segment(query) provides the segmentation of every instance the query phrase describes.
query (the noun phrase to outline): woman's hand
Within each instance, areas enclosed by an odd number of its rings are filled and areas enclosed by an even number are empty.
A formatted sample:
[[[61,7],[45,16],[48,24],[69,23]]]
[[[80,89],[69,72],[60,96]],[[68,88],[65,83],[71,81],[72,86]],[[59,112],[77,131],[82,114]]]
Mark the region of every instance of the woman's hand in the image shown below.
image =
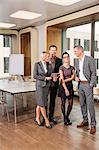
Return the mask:
[[[69,96],[70,94],[68,90],[69,89],[65,89],[65,92],[66,96]]]
[[[53,78],[51,77],[45,77],[45,80],[51,80]]]

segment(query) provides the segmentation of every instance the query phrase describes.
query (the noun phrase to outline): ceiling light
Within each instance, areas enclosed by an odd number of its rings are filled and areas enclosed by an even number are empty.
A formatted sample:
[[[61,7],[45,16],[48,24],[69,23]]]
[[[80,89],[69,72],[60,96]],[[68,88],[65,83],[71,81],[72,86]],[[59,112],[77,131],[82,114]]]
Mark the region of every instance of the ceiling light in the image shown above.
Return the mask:
[[[41,14],[31,12],[27,11],[19,10],[21,11],[18,11],[10,15],[10,17],[22,19],[29,19],[27,20],[32,19],[33,19],[37,18],[41,16]]]
[[[0,28],[10,28],[14,26],[16,26],[16,24],[4,23],[0,22]]]
[[[80,1],[82,0],[44,0],[44,1],[52,3],[59,5],[66,6],[71,5]]]

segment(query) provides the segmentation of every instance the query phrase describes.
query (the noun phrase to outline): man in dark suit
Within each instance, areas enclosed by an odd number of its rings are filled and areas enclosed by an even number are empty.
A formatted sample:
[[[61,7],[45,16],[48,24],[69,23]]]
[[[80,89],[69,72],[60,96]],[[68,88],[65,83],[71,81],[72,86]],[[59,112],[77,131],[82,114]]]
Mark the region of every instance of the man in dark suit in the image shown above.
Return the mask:
[[[82,114],[83,120],[78,126],[77,124],[77,128],[82,128],[89,125],[88,117],[88,113],[87,109],[89,110],[90,118],[91,124],[90,122],[91,127],[90,132],[92,134],[96,132],[96,123],[95,114],[94,105],[93,92],[93,88],[96,84],[96,71],[95,62],[93,58],[89,56],[84,55],[84,50],[82,46],[76,46],[74,47],[74,51],[75,55],[79,58],[75,61],[76,72],[77,78],[76,76],[76,81],[78,81],[78,86],[80,101],[81,110]]]
[[[50,61],[52,65],[52,78],[53,78],[51,82],[50,91],[50,96],[49,111],[49,121],[54,123],[57,124],[57,122],[54,118],[54,113],[55,105],[55,101],[57,93],[58,86],[59,82],[58,77],[59,68],[62,64],[62,59],[61,59],[57,57],[56,58],[57,48],[55,45],[52,45],[49,47]]]

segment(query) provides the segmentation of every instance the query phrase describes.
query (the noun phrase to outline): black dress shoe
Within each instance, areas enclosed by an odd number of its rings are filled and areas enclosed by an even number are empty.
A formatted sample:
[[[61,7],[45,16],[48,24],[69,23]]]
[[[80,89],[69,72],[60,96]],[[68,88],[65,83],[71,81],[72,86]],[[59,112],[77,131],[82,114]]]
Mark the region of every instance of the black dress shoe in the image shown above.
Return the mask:
[[[72,122],[67,122],[67,125],[72,125]]]
[[[72,123],[68,117],[66,115],[64,118],[64,125],[72,125]]]
[[[72,125],[72,122],[64,122],[64,125],[69,126],[67,125]]]
[[[67,120],[67,125],[72,125],[72,123],[68,117]]]
[[[49,121],[55,123],[53,124],[57,124],[57,122],[54,118],[50,118],[52,119],[49,119]]]
[[[70,120],[67,116],[66,120],[67,118],[67,122],[70,122]]]

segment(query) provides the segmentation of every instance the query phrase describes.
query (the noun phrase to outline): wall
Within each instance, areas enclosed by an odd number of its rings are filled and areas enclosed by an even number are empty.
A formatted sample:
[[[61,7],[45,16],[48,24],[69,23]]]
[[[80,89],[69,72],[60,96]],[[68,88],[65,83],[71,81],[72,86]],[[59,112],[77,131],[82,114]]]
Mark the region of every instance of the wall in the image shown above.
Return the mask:
[[[46,40],[47,36],[46,38],[47,34],[46,24],[42,24],[44,25],[37,26],[36,28],[38,31],[38,57],[39,57],[42,51],[47,51],[47,38]]]
[[[30,32],[30,35],[31,39],[30,37],[31,42],[30,40],[31,46],[30,44],[31,52],[31,77],[33,77],[33,72],[34,64],[38,59],[38,32],[36,28],[29,27],[27,28],[26,28],[22,30],[19,31],[19,53],[21,53],[21,42],[20,37],[21,39],[21,34],[25,33]]]
[[[12,35],[12,47],[11,52],[14,53],[14,52],[18,53],[19,49],[19,44],[18,35],[18,31],[14,30],[0,30],[0,34]]]
[[[33,76],[33,69],[35,61],[37,61],[39,56],[38,47],[38,32],[36,28],[28,27],[30,28],[23,29],[18,32],[19,31],[13,30],[0,30],[0,34],[12,35],[12,46],[11,53],[21,53],[21,47],[20,43],[21,45],[20,40],[20,35],[24,33],[30,32],[31,36],[31,46],[30,44],[31,50],[31,76]],[[7,55],[8,57],[8,54]]]
[[[4,57],[9,57],[10,53],[18,53],[18,43],[19,45],[18,40],[18,32],[14,30],[0,30],[0,78],[8,77],[9,75],[9,73],[4,73]],[[11,45],[12,43],[11,48],[9,47],[4,47],[3,44],[3,35],[11,35],[12,36],[11,40],[12,38]]]
[[[47,27],[50,26],[65,22],[72,20],[77,19],[81,17],[83,17],[89,15],[94,14],[99,12],[99,5],[96,6],[82,10],[68,15],[66,15],[62,17],[57,18],[53,20],[47,22],[46,25]]]

